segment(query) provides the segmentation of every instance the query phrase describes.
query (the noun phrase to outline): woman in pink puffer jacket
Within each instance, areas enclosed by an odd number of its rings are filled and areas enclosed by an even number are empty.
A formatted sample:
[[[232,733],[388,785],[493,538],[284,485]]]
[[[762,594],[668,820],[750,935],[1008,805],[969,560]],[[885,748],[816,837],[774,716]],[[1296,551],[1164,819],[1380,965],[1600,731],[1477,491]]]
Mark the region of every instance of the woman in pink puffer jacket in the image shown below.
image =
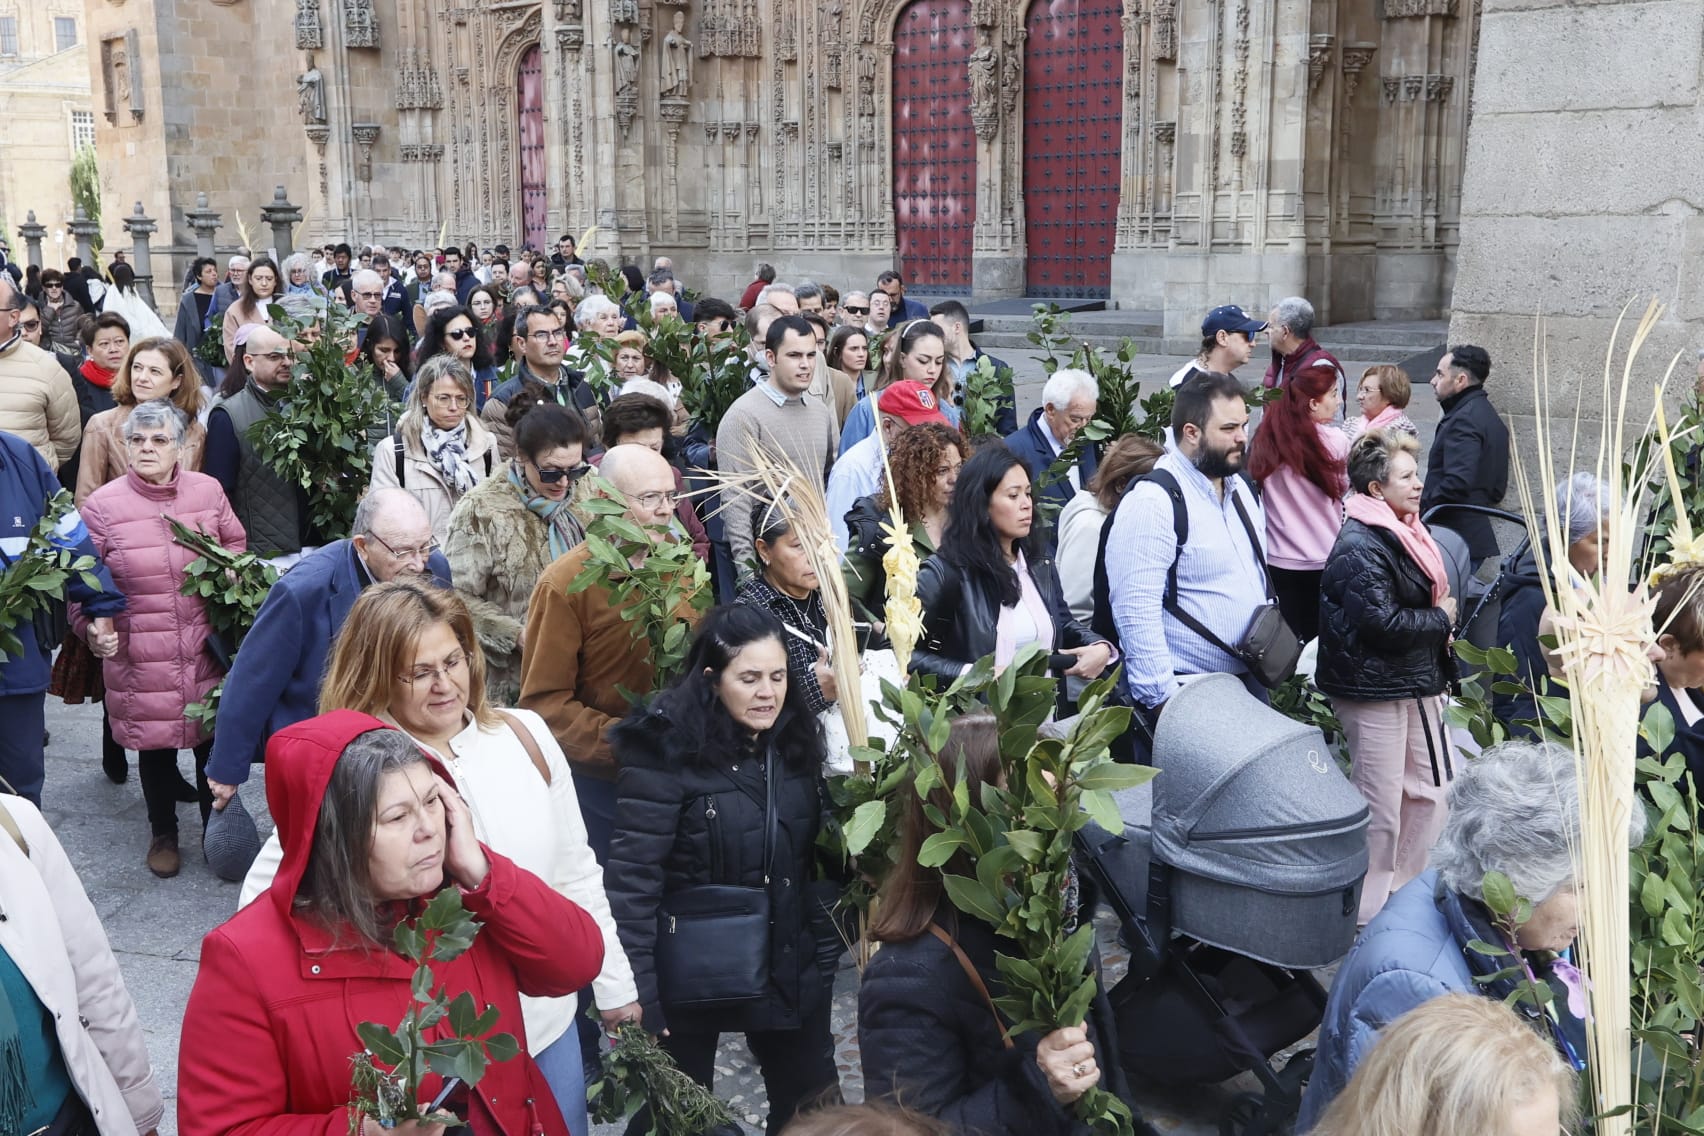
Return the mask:
[[[78,633],[87,636],[93,653],[102,659],[113,735],[120,745],[137,750],[139,773],[153,836],[145,862],[158,877],[173,877],[181,867],[177,836],[177,750],[193,747],[203,826],[209,814],[212,799],[203,773],[212,740],[183,715],[190,704],[202,699],[218,683],[222,672],[205,645],[211,627],[201,598],[181,595],[186,569],[198,554],[174,541],[168,517],[206,533],[232,552],[246,550],[246,535],[216,478],[178,468],[186,424],[183,415],[169,403],[157,399],[134,408],[125,427],[129,472],[91,493],[81,508],[82,517],[116,584],[130,600],[127,610],[114,620],[114,632],[103,635],[74,607],[71,618]]]

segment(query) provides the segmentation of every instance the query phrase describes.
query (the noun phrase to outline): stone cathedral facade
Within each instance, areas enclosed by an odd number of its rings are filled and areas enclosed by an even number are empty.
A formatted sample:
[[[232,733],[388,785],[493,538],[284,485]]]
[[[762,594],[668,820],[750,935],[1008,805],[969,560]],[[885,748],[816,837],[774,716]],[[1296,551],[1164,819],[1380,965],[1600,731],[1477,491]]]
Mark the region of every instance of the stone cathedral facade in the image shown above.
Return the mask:
[[[251,226],[279,183],[305,212],[307,240],[544,242],[597,225],[596,253],[612,260],[669,254],[695,286],[730,295],[764,259],[788,275],[863,282],[896,265],[914,290],[986,297],[1103,297],[1123,307],[1164,311],[1167,335],[1187,335],[1206,307],[1233,300],[1255,308],[1290,292],[1312,296],[1324,321],[1437,317],[1450,305],[1480,0],[195,0],[86,0],[107,217],[122,217],[140,199],[177,250],[194,248],[184,215],[201,191],[224,217],[220,245],[237,243],[233,214]]]

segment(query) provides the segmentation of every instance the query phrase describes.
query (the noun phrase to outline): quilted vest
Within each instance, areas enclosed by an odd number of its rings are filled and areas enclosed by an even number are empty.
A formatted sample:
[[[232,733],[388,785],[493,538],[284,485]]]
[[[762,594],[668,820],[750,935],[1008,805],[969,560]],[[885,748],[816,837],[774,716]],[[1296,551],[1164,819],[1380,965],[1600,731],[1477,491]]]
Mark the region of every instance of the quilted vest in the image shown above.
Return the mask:
[[[251,382],[236,394],[218,403],[229,416],[238,439],[241,454],[236,495],[232,505],[247,532],[250,549],[266,554],[287,554],[301,551],[300,505],[296,488],[278,475],[259,456],[248,436],[250,427],[270,413],[270,408]]]

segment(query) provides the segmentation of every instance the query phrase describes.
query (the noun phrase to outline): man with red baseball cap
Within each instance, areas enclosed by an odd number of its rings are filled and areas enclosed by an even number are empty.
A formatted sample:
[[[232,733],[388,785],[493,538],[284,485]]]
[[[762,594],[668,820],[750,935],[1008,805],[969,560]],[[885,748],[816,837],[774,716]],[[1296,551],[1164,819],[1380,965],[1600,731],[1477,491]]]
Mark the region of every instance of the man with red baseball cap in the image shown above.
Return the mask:
[[[826,490],[826,503],[838,545],[845,553],[851,538],[844,518],[859,499],[877,492],[885,481],[883,454],[887,446],[907,427],[932,422],[950,426],[930,385],[919,381],[903,380],[891,384],[878,395],[876,404],[880,429],[853,445],[838,457],[830,472]]]

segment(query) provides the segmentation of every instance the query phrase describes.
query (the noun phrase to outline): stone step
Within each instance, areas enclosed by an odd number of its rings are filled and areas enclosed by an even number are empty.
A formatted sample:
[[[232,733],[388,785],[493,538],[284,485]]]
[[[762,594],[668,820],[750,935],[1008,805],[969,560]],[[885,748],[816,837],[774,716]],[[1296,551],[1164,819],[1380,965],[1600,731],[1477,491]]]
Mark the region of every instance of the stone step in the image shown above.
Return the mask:
[[[1316,328],[1317,341],[1341,358],[1359,361],[1378,360],[1401,361],[1431,349],[1441,350],[1447,338],[1447,321],[1373,321]],[[1075,341],[1087,342],[1099,350],[1116,350],[1123,338],[1129,337],[1141,353],[1186,356],[1194,353],[1200,342],[1193,338],[1165,337],[1157,313],[1133,312],[1094,313],[1097,318],[1074,318],[1070,324]],[[975,340],[984,349],[992,352],[1034,350],[1026,336],[1034,322],[1013,316],[985,319],[984,329]]]

